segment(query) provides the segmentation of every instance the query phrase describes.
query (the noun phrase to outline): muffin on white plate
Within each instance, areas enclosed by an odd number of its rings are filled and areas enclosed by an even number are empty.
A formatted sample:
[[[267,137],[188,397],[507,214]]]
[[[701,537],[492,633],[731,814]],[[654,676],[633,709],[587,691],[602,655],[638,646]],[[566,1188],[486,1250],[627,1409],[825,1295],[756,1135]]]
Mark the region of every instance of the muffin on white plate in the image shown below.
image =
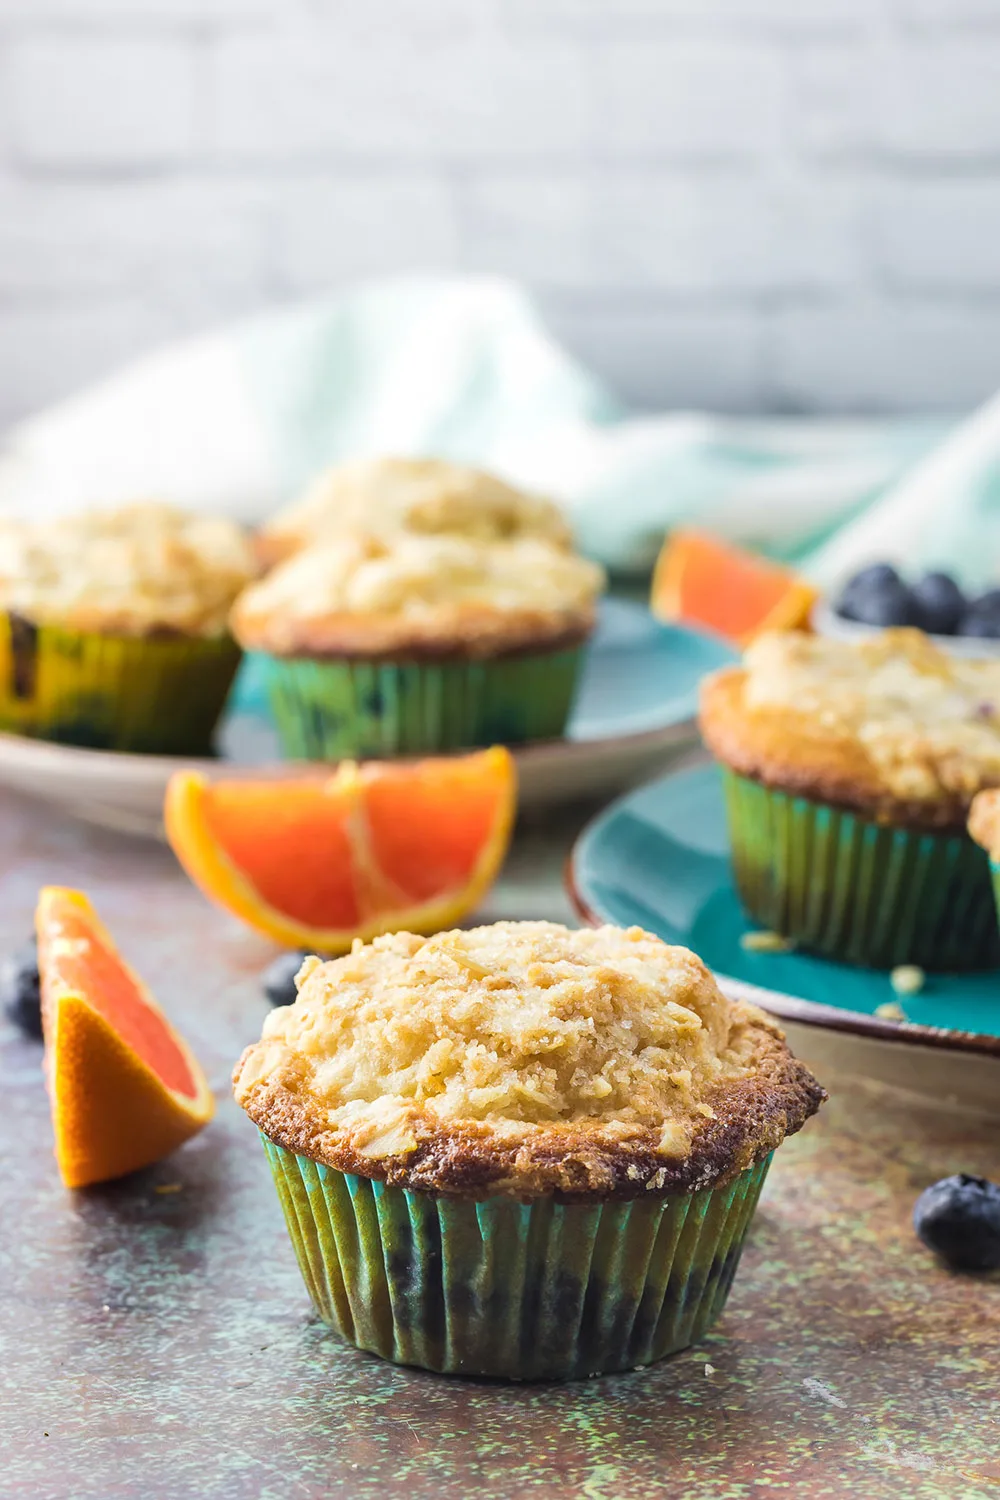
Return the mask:
[[[424,938],[405,932],[381,937],[330,963],[307,957],[298,975],[296,1003],[273,1011],[233,1073],[236,1098],[261,1133],[299,1263],[318,1312],[352,1343],[392,1360],[445,1372],[523,1379],[571,1378],[647,1364],[700,1338],[722,1310],[773,1151],[818,1109],[825,1091],[791,1053],[777,1024],[754,1007],[727,1001],[698,957],[635,928],[574,931],[548,922],[506,922]]]
[[[193,515],[165,503],[145,502],[45,521],[7,520],[0,527],[0,729],[84,746],[156,753],[206,754],[241,655],[226,622],[234,598],[256,574],[256,561],[248,534],[229,520]]]
[[[360,528],[381,536],[398,529],[428,535],[447,534],[485,542],[535,537],[567,549],[571,546],[571,532],[560,510],[552,501],[523,492],[484,470],[435,458],[383,458],[351,461],[330,469],[313,481],[303,496],[282,509],[256,532],[256,545],[261,562],[268,568],[302,550]]]
[[[593,629],[604,578],[601,568],[549,542],[531,537],[497,543],[467,537],[400,533],[353,533],[297,554],[241,593],[230,616],[234,635],[247,650],[264,654],[273,710],[286,753],[297,758],[315,759],[419,753],[558,737],[570,712],[585,642]]]

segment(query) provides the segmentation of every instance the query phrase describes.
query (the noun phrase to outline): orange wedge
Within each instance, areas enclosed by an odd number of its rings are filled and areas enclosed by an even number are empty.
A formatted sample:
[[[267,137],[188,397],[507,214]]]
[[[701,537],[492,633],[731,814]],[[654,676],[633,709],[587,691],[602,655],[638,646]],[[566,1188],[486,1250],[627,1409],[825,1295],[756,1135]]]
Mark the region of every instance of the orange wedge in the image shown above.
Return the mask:
[[[59,1171],[67,1187],[80,1187],[123,1175],[158,1161],[202,1128],[214,1113],[214,1101],[201,1068],[136,975],[123,961],[85,894],[65,888],[47,887],[40,892],[36,915],[46,1066]]]
[[[516,805],[516,767],[507,749],[497,747],[475,754],[405,763],[344,763],[328,778],[208,781],[195,771],[177,771],[168,785],[164,813],[167,836],[186,873],[208,897],[259,932],[288,947],[306,947],[329,955],[349,950],[352,940],[394,930],[433,932],[453,925],[480,901],[496,877],[508,848]]]
[[[764,630],[805,628],[817,593],[809,584],[776,563],[695,530],[676,530],[665,540],[654,571],[650,608],[660,620],[708,628],[742,647]]]

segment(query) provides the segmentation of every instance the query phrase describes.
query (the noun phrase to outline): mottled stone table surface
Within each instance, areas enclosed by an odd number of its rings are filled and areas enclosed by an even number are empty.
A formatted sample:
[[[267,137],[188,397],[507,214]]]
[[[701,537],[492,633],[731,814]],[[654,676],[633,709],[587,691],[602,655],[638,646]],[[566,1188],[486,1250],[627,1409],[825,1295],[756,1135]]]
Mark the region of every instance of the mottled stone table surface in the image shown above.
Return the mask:
[[[453,1499],[555,1495],[597,1500],[769,1496],[985,1500],[1000,1495],[1000,1281],[948,1275],[912,1237],[911,1203],[925,1184],[954,1169],[998,1173],[997,1127],[842,1078],[826,1078],[833,1097],[822,1115],[778,1154],[724,1318],[704,1344],[652,1369],[566,1386],[517,1387],[446,1379],[392,1367],[344,1346],[311,1316],[255,1132],[228,1096],[229,1068],[266,1013],[256,976],[272,950],[211,909],[184,879],[168,850],[63,823],[38,808],[0,797],[0,941],[10,946],[29,931],[36,887],[47,881],[84,886],[207,1067],[221,1106],[211,1128],[158,1168],[105,1188],[70,1194],[60,1186],[53,1160],[38,1046],[0,1030],[0,1500],[181,1500],[314,1500],[331,1495]],[[557,877],[577,819],[567,817],[522,837],[484,916],[570,916]]]

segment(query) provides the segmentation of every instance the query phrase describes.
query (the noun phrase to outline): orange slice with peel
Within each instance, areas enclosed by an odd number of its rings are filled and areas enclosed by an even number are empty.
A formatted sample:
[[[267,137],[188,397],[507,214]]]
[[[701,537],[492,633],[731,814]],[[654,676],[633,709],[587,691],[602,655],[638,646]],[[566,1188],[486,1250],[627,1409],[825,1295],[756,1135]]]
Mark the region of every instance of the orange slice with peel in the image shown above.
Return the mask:
[[[649,607],[660,620],[705,627],[742,646],[764,630],[805,628],[817,591],[789,570],[765,558],[695,530],[680,529],[670,533],[657,559]]]
[[[480,901],[495,879],[508,848],[516,805],[516,767],[508,750],[496,747],[474,754],[409,762],[342,763],[333,775],[317,778],[209,781],[195,771],[177,771],[169,783],[163,811],[168,839],[187,874],[210,899],[277,943],[332,954],[347,951],[356,937],[365,940],[392,929],[430,933],[453,925]]]
[[[214,1100],[200,1066],[134,972],[124,963],[87,897],[79,891],[48,886],[40,892],[36,915],[46,1069],[59,1170],[67,1187],[79,1187],[124,1175],[159,1160],[200,1130],[214,1114]]]

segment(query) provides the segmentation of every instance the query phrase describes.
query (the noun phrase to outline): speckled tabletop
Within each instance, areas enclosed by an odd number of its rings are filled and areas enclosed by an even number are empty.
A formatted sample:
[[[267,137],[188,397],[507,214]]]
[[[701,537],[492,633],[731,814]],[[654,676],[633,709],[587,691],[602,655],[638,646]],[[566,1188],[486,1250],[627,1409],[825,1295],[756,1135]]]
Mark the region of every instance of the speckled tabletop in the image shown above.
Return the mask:
[[[10,946],[29,931],[36,886],[46,881],[83,885],[207,1066],[221,1105],[213,1126],[166,1163],[119,1184],[72,1195],[60,1187],[52,1157],[38,1046],[0,1030],[0,1500],[181,1500],[318,1500],[325,1496],[500,1497],[568,1496],[597,1500],[771,1496],[985,1500],[1000,1495],[1000,1280],[949,1276],[913,1239],[908,1216],[918,1190],[945,1172],[1000,1170],[996,1127],[840,1078],[825,1078],[833,1096],[824,1113],[777,1155],[724,1318],[705,1343],[653,1369],[565,1386],[518,1387],[450,1380],[392,1367],[344,1346],[311,1316],[255,1132],[228,1097],[229,1067],[266,1013],[256,976],[272,950],[209,908],[178,871],[168,850],[69,825],[30,805],[0,796],[0,942]],[[484,916],[570,916],[557,880],[574,822],[568,818],[522,837]]]

